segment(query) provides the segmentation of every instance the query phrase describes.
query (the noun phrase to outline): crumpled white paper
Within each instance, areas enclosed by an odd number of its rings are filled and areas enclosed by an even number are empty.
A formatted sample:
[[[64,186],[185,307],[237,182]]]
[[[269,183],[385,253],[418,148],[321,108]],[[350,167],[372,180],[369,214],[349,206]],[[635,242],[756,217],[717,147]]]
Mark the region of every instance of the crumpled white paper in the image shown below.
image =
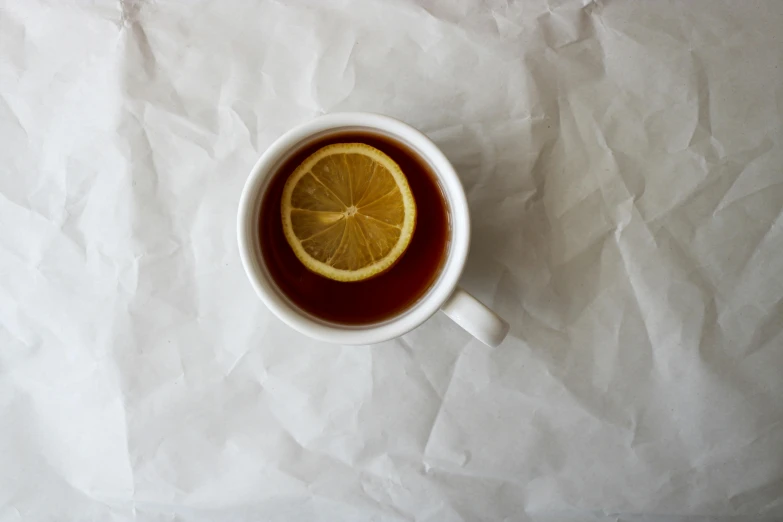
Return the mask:
[[[685,2],[438,0],[251,1],[247,0],[3,0],[0,11],[0,520],[493,521],[685,520],[686,516],[783,519],[783,5],[779,2]],[[371,347],[339,347],[312,342],[275,319],[256,298],[240,266],[235,239],[235,213],[241,188],[258,155],[283,131],[318,114],[346,110],[384,112],[421,128],[440,145],[462,175],[473,215],[473,244],[463,284],[509,320],[513,331],[501,348],[487,349],[440,314],[402,339]]]

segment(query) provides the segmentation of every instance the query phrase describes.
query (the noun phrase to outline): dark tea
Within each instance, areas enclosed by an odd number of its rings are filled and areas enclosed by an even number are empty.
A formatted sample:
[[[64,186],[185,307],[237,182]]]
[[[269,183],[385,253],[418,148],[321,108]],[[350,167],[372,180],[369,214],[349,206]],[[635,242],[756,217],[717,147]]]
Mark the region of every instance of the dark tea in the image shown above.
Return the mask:
[[[434,173],[424,160],[404,144],[386,136],[368,131],[336,131],[305,146],[285,162],[273,175],[263,200],[259,225],[261,252],[270,275],[282,293],[303,310],[321,319],[342,324],[363,325],[380,322],[393,317],[409,308],[423,296],[437,279],[446,258],[450,234],[449,214],[447,203]],[[417,222],[411,241],[402,257],[386,272],[367,280],[356,282],[338,282],[311,272],[301,263],[288,243],[284,234],[281,215],[281,201],[284,185],[297,166],[320,148],[335,143],[364,143],[380,150],[393,159],[405,174],[417,205]]]

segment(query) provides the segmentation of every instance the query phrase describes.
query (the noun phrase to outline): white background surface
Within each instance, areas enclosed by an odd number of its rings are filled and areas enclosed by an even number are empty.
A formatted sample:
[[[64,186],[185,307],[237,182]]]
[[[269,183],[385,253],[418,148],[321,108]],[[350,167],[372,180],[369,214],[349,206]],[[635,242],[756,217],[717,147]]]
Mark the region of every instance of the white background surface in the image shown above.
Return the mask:
[[[783,2],[437,1],[1,0],[0,5],[0,520],[526,521],[645,520],[783,518]],[[307,340],[275,319],[257,300],[238,263],[234,218],[241,188],[257,156],[283,131],[316,115],[341,110],[377,111],[400,118],[427,132],[453,161],[465,185],[472,211],[474,242],[463,284],[510,320],[513,332],[501,348],[487,349],[440,314],[403,339],[372,347],[332,347]]]

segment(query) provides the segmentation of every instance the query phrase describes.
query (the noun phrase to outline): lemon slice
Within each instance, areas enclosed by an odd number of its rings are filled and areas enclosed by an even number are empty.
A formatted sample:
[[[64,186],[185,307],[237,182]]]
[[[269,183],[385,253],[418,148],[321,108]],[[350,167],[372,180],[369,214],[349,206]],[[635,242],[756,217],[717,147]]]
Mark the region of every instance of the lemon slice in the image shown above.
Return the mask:
[[[416,205],[406,178],[397,164],[382,151],[362,143],[340,143],[326,146],[315,152],[296,168],[285,184],[281,204],[282,220],[285,236],[298,259],[310,270],[329,279],[346,282],[365,280],[381,273],[391,267],[403,254],[411,241],[416,221]]]

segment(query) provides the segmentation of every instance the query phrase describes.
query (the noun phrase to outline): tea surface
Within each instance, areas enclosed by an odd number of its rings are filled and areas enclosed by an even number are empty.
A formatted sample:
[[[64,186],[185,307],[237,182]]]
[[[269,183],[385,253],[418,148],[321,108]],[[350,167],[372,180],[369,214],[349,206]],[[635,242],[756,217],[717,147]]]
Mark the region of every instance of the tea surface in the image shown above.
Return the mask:
[[[426,293],[440,273],[447,252],[450,233],[448,207],[435,175],[424,161],[405,145],[385,136],[363,131],[338,131],[309,144],[283,164],[273,176],[264,197],[259,226],[261,250],[270,275],[282,292],[300,308],[322,319],[342,324],[359,325],[376,323],[397,315],[407,309]],[[304,159],[322,147],[331,143],[366,143],[386,153],[399,165],[406,177],[416,200],[417,212],[417,224],[412,239],[405,253],[393,267],[372,279],[358,282],[340,282],[328,279],[309,271],[297,258],[285,238],[280,211],[280,204],[283,188],[288,177]]]

